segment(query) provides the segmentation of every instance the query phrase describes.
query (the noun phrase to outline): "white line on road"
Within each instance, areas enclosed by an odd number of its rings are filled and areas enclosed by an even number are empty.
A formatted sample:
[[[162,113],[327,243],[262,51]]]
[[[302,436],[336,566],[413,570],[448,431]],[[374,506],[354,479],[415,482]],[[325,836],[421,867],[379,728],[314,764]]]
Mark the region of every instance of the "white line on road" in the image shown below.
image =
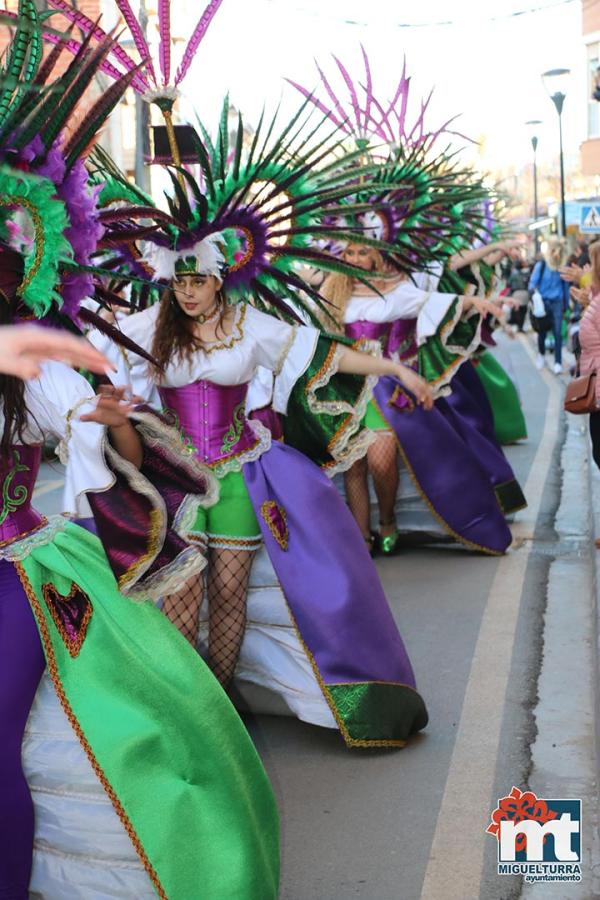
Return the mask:
[[[52,481],[46,481],[40,484],[34,489],[33,500],[64,486],[64,479],[60,478]]]
[[[491,805],[499,742],[516,629],[520,607],[524,580],[531,549],[530,543],[500,559],[484,612],[466,689],[456,740],[425,874],[421,900],[462,900],[480,897],[485,841],[492,839],[485,832]],[[540,373],[549,390],[543,434],[525,488],[529,505],[514,530],[530,537],[539,513],[544,487],[549,471],[558,434],[562,391],[558,380],[545,371]],[[533,354],[524,338],[523,342],[532,360]]]

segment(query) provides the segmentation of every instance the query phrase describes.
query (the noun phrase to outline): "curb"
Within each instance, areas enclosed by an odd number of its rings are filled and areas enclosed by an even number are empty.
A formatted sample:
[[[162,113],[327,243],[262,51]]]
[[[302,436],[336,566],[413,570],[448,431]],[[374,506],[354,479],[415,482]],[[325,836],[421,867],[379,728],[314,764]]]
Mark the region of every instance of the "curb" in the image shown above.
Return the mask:
[[[531,747],[531,771],[528,787],[541,798],[582,799],[582,881],[578,883],[524,883],[521,896],[527,900],[541,900],[549,897],[567,900],[585,900],[600,896],[600,844],[598,830],[598,749],[600,745],[600,699],[598,695],[600,596],[597,570],[600,560],[593,544],[594,535],[600,534],[600,473],[591,470],[587,418],[567,416],[567,432],[561,455],[561,499],[555,522],[557,537],[548,577],[547,604],[543,625],[543,654],[538,686],[538,700],[534,713],[537,735]],[[599,510],[595,524],[593,509]]]

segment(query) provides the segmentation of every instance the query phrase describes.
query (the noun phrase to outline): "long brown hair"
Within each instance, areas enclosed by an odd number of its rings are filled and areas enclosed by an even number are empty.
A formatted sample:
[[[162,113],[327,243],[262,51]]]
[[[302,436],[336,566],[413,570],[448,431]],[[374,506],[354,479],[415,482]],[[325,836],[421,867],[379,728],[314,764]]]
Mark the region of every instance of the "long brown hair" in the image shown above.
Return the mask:
[[[177,357],[190,361],[193,354],[203,346],[202,342],[194,333],[193,327],[194,323],[185,313],[178,304],[172,287],[167,287],[161,297],[159,314],[157,318],[151,353],[162,370],[169,364],[169,362]],[[223,323],[228,307],[225,295],[222,286],[217,292],[217,296],[220,307],[220,314],[215,332],[218,337],[220,331],[225,335]]]

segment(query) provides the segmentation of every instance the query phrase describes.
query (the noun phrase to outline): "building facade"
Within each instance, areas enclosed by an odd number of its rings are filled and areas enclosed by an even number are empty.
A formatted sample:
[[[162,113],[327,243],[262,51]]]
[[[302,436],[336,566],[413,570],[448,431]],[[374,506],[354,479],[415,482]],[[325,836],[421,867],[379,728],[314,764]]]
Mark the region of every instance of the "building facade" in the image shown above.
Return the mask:
[[[600,0],[582,0],[582,29],[586,55],[587,77],[587,139],[581,144],[581,168],[584,175],[600,175],[600,101],[593,98],[594,91],[600,88]],[[600,98],[600,89],[598,95]]]

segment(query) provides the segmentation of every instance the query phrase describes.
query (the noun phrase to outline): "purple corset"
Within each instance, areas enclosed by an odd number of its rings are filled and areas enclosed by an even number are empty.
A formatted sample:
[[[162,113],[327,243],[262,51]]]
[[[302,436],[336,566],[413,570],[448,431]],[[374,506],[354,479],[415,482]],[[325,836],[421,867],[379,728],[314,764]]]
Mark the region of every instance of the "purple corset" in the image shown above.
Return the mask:
[[[345,325],[345,332],[346,336],[354,340],[366,339],[371,340],[379,340],[384,347],[390,331],[391,323],[376,323],[365,320],[360,320],[355,322]]]
[[[40,527],[46,520],[31,505],[31,499],[40,466],[42,449],[38,446],[15,445],[11,448],[12,460],[9,468],[1,468],[0,473],[1,490],[0,495],[0,544],[9,543]]]
[[[416,335],[416,319],[397,319],[392,325],[388,342],[387,350],[389,354],[398,353],[400,360],[409,359],[417,354]]]
[[[160,387],[159,392],[164,406],[177,416],[179,425],[185,436],[190,438],[196,450],[198,458],[205,463],[215,463],[234,455],[238,455],[252,448],[257,442],[256,436],[246,420],[245,407],[247,384],[229,386],[219,385],[205,380],[201,380],[182,387],[172,388]]]

